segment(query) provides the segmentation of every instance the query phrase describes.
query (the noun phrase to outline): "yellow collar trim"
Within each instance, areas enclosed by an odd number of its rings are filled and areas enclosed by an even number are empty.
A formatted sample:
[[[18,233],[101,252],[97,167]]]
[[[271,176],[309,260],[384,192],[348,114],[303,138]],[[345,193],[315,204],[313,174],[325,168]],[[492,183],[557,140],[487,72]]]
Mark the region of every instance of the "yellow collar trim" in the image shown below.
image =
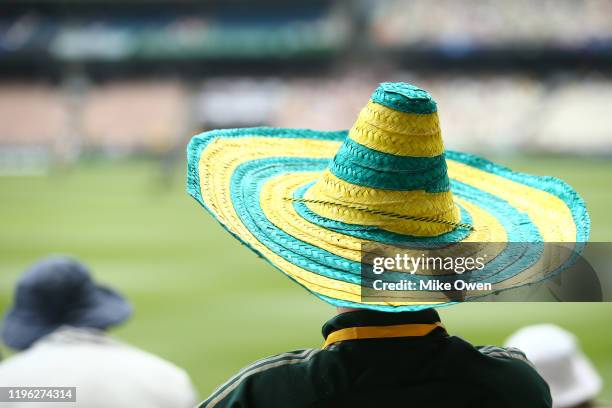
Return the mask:
[[[354,327],[342,329],[331,333],[326,339],[322,347],[323,349],[337,342],[349,340],[364,339],[386,338],[405,337],[413,337],[424,336],[430,333],[434,330],[439,327],[444,329],[444,326],[439,322],[428,324],[409,324],[385,326],[374,326]]]

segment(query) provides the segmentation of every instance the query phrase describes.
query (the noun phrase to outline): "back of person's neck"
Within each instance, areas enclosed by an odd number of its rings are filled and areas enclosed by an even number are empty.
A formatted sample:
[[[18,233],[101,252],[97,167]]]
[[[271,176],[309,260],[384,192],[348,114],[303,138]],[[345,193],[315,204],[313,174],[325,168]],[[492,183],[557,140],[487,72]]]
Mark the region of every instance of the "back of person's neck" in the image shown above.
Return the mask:
[[[337,314],[341,314],[345,313],[361,311],[365,310],[366,309],[358,308],[339,307],[337,307]]]

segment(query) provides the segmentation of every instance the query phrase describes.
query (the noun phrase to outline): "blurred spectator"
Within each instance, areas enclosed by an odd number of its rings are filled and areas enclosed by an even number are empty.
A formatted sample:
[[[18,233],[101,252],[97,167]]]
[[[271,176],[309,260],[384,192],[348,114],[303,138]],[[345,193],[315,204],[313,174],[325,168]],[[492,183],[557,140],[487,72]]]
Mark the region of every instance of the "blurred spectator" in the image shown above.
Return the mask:
[[[60,257],[49,257],[34,265],[24,273],[18,283],[13,308],[6,314],[2,330],[3,341],[10,347],[22,351],[0,364],[0,386],[34,387],[76,387],[76,407],[90,408],[105,407],[157,407],[161,408],[190,407],[195,404],[195,393],[187,374],[181,369],[155,356],[108,337],[105,332],[108,328],[120,324],[130,316],[132,308],[121,295],[111,289],[94,284],[86,267],[72,259]],[[3,407],[23,406],[3,403]],[[74,407],[75,403],[67,403],[67,407]],[[61,403],[53,403],[57,407],[62,407]]]
[[[549,385],[553,400],[553,408],[583,408],[600,406],[593,402],[602,387],[602,381],[599,375],[589,360],[580,349],[576,337],[571,333],[555,325],[549,324],[541,324],[522,328],[510,336],[506,342],[506,346],[518,348],[523,351]]]

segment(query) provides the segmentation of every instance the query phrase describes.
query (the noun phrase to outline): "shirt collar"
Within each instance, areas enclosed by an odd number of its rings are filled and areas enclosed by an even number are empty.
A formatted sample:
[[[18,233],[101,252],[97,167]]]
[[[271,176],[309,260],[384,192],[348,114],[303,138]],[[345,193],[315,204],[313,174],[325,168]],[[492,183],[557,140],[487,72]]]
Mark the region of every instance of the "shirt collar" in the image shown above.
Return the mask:
[[[41,344],[59,343],[63,344],[70,343],[114,343],[115,341],[109,337],[101,330],[93,328],[89,328],[68,326],[62,326],[37,341],[34,345]]]
[[[325,323],[322,329],[323,336],[326,340],[331,333],[340,330],[355,327],[378,326],[390,326],[410,324],[431,324],[440,322],[440,318],[435,309],[431,308],[415,312],[403,312],[397,313],[381,312],[370,310],[361,310],[348,312],[339,314]]]

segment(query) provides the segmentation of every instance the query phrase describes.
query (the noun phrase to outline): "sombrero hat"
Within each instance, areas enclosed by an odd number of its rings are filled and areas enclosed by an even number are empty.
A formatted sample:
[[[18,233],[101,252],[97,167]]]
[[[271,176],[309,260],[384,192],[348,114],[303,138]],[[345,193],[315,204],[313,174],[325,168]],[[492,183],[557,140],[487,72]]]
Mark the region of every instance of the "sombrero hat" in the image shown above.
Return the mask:
[[[188,192],[239,240],[292,279],[320,298],[336,306],[357,307],[388,311],[406,311],[438,306],[447,302],[363,301],[361,294],[361,271],[362,247],[367,244],[410,245],[452,245],[460,243],[523,243],[552,242],[579,243],[588,241],[589,218],[583,201],[571,187],[559,179],[518,173],[474,155],[444,149],[435,100],[425,91],[407,83],[381,83],[350,130],[329,132],[302,129],[260,128],[214,130],[195,136],[188,146]],[[516,255],[516,251],[499,250],[489,264],[491,268],[470,278],[501,283],[499,289],[531,282],[525,275],[542,257],[535,247]],[[562,269],[571,259],[555,259],[557,266]]]

